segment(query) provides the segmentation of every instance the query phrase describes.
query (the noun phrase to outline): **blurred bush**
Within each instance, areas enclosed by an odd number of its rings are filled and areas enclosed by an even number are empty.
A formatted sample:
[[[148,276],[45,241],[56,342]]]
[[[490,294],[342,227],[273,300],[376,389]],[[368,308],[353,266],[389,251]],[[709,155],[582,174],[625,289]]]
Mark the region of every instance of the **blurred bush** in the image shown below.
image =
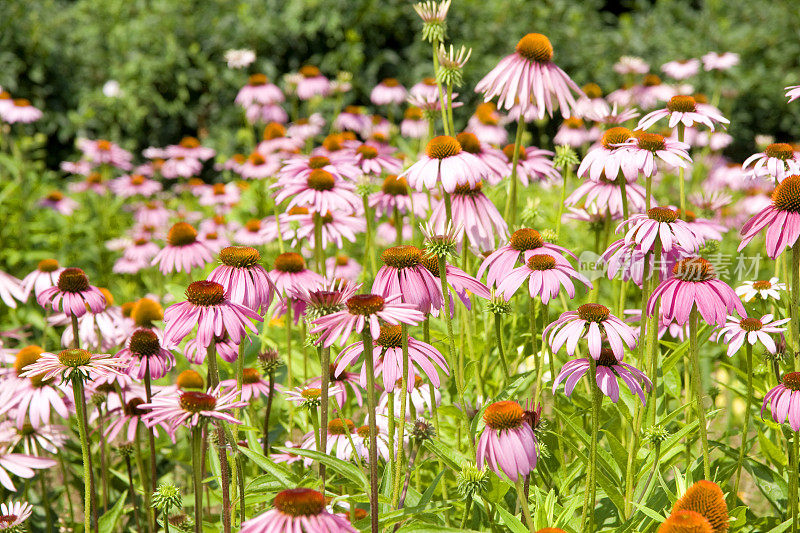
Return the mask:
[[[198,131],[220,148],[234,148],[233,132],[243,119],[231,102],[248,73],[228,69],[222,55],[229,48],[251,48],[259,57],[252,68],[275,78],[306,63],[316,64],[331,78],[340,70],[354,72],[352,101],[365,103],[371,86],[389,75],[409,85],[430,74],[430,48],[419,39],[421,23],[408,0],[20,0],[4,0],[0,24],[0,85],[42,107],[48,113],[37,129],[49,135],[48,153],[55,162],[67,155],[77,135],[112,138],[130,149],[164,145]],[[545,32],[555,44],[557,62],[580,84],[595,80],[610,92],[620,81],[610,68],[620,55],[641,55],[657,70],[665,61],[699,56],[709,51],[732,51],[741,54],[741,64],[722,76],[728,98],[722,107],[733,123],[730,132],[737,139],[731,150],[740,157],[751,152],[753,135],[766,132],[781,140],[798,136],[800,106],[787,107],[782,88],[800,82],[800,37],[800,9],[794,1],[742,0],[636,0],[610,8],[601,0],[453,0],[449,20],[449,39],[475,49],[460,93],[473,102],[472,86],[529,31]],[[714,76],[704,75],[697,80],[697,89],[710,93],[714,86]],[[111,79],[119,83],[119,97],[105,97],[102,88]]]

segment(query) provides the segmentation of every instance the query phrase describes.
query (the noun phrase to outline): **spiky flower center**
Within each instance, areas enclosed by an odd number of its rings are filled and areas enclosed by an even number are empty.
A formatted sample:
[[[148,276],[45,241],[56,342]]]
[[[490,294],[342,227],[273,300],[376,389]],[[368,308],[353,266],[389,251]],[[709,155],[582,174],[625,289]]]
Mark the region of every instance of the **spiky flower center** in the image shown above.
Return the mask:
[[[706,519],[715,533],[722,533],[728,530],[729,524],[729,517],[724,495],[719,486],[710,481],[700,480],[691,486],[675,504],[673,511],[692,511],[699,514]]]
[[[85,350],[75,348],[77,349],[70,349],[61,351],[58,355],[58,359],[61,364],[67,367],[76,368],[87,365],[91,362],[91,353]]]
[[[163,309],[159,303],[152,299],[148,298],[140,298],[134,305],[131,311],[131,317],[137,327],[151,327],[154,322],[159,321],[163,319]]]
[[[390,174],[385,178],[381,189],[383,193],[392,196],[407,196],[409,192],[408,181],[403,177],[399,177],[396,175]]]
[[[96,143],[96,148],[100,151],[110,151],[113,145],[110,141],[106,140],[98,140]]]
[[[281,124],[276,122],[272,122],[266,125],[262,136],[263,140],[273,140],[279,138],[285,137],[286,133],[286,128]]]
[[[200,147],[200,143],[198,139],[194,137],[190,136],[185,136],[187,137],[183,137],[179,143],[180,146],[186,148],[196,148]]]
[[[60,273],[58,281],[58,288],[61,292],[76,293],[82,292],[88,290],[90,286],[88,278],[83,270],[79,268],[66,268]]]
[[[583,92],[585,93],[588,98],[593,99],[600,98],[603,96],[603,92],[601,88],[598,84],[589,82],[582,87]]]
[[[665,150],[666,146],[665,138],[661,135],[653,133],[640,132],[636,134],[637,141],[639,148],[653,152]]]
[[[507,400],[494,403],[488,406],[484,412],[483,419],[486,425],[493,430],[505,430],[517,428],[523,423],[525,415],[523,408],[516,402]]]
[[[777,185],[772,194],[772,198],[773,204],[778,210],[796,213],[800,213],[800,175],[792,175],[787,177]]]
[[[659,529],[659,533],[713,533],[713,529],[707,519],[697,512],[686,510],[680,510],[672,513],[663,523]]]
[[[188,301],[195,305],[202,306],[213,306],[222,304],[225,300],[225,294],[224,287],[220,284],[212,281],[203,280],[192,282],[188,287],[185,292]]]
[[[647,215],[649,219],[654,220],[658,222],[665,223],[670,223],[675,222],[678,218],[678,212],[669,208],[665,207],[653,207],[647,211]]]
[[[539,248],[544,245],[544,241],[538,231],[528,228],[523,228],[514,232],[510,238],[510,246],[515,250],[522,252]]]
[[[349,264],[349,257],[345,255],[337,255],[335,261],[336,266],[345,266]]]
[[[145,177],[141,175],[135,175],[131,176],[130,181],[131,185],[139,186],[140,185],[144,184],[145,180]]]
[[[317,400],[321,398],[321,389],[317,388],[307,388],[302,390],[300,394],[304,399],[309,400]]]
[[[419,107],[411,106],[405,110],[404,115],[404,119],[411,120],[422,120],[423,116],[423,112]]]
[[[346,303],[349,313],[355,315],[369,316],[383,310],[385,301],[384,298],[378,295],[370,294],[358,294],[360,295],[355,295],[348,299]]]
[[[57,260],[53,259],[46,259],[39,262],[37,266],[37,270],[41,272],[53,272],[59,269],[59,264]]]
[[[253,86],[261,86],[267,84],[268,80],[267,76],[261,73],[257,73],[249,76],[248,85]]]
[[[46,199],[52,202],[59,202],[64,199],[64,194],[59,191],[52,191],[47,195]]]
[[[693,112],[696,110],[696,101],[692,96],[684,95],[676,95],[671,98],[667,104],[667,110],[672,113],[676,112],[680,112],[684,113]]]
[[[266,160],[263,155],[257,152],[253,152],[247,157],[247,162],[254,166],[260,166],[265,164]]]
[[[673,268],[673,276],[678,279],[689,282],[704,282],[712,279],[716,276],[714,267],[710,262],[703,258],[697,257],[691,257],[678,261]]]
[[[590,322],[602,322],[609,318],[610,312],[608,308],[600,304],[592,303],[588,303],[580,306],[577,310],[578,317],[582,320]]]
[[[314,170],[323,168],[326,166],[330,165],[330,159],[325,156],[313,156],[309,158],[308,163],[309,168]]]
[[[308,215],[309,211],[307,207],[293,206],[288,212],[289,215]]]
[[[344,435],[351,434],[355,428],[353,420],[348,419],[344,419],[344,421],[340,418],[336,418],[329,421],[327,430],[329,434],[336,435]]]
[[[482,182],[477,182],[474,187],[469,185],[470,184],[457,185],[453,193],[456,196],[462,196],[473,197],[482,195],[482,189],[483,185]]]
[[[13,514],[9,514],[7,515],[0,515],[0,525],[6,524],[6,525],[14,523],[18,518],[18,516]]]
[[[602,366],[611,367],[616,365],[619,363],[612,349],[608,347],[603,347],[601,350],[600,356],[596,363],[597,365]]]
[[[277,256],[274,263],[275,270],[284,273],[297,273],[305,270],[306,266],[305,261],[300,254],[293,252],[287,252]]]
[[[381,253],[381,258],[385,265],[398,269],[414,267],[420,264],[422,256],[422,251],[414,246],[408,245],[401,245],[386,249]]]
[[[318,191],[328,191],[333,189],[335,185],[335,177],[329,172],[322,169],[313,169],[310,173],[307,179],[307,184],[309,188]]]
[[[647,87],[657,86],[662,84],[662,80],[658,75],[652,74],[646,74],[643,80],[643,85]]]
[[[771,288],[772,288],[772,284],[770,281],[766,280],[758,280],[760,281],[755,281],[753,284],[753,288],[757,290],[767,290]]]
[[[380,334],[377,340],[374,343],[385,348],[396,348],[402,346],[402,329],[400,325],[395,325],[383,324],[380,329]]]
[[[219,256],[220,260],[224,265],[239,268],[249,268],[257,265],[260,260],[260,253],[255,249],[251,247],[241,246],[231,246],[225,248],[220,251]]]
[[[196,242],[198,233],[191,225],[185,222],[178,222],[169,229],[167,241],[170,246],[177,247],[186,246]]]
[[[378,155],[378,151],[374,146],[363,144],[357,148],[356,151],[364,159],[375,159]]]
[[[212,189],[213,194],[217,196],[221,196],[226,194],[226,188],[225,184],[221,183],[217,183],[213,184]]]
[[[789,389],[797,391],[800,391],[800,372],[792,372],[788,373],[785,373],[782,378],[782,384]]]
[[[249,232],[254,233],[258,233],[261,229],[262,224],[261,220],[257,219],[249,219],[245,224],[245,229]]]
[[[457,135],[457,140],[461,146],[463,150],[469,153],[476,154],[482,153],[482,148],[479,140],[475,134],[468,132],[462,132]]]
[[[320,76],[321,72],[318,67],[310,65],[306,65],[300,68],[299,72],[303,77],[307,78],[311,78]]]
[[[145,411],[139,407],[146,402],[138,397],[130,400],[125,404],[124,409],[125,414],[129,416],[139,416],[145,413]]]
[[[532,255],[527,261],[527,265],[529,269],[537,271],[542,271],[549,270],[555,268],[556,264],[555,259],[551,256],[543,254]]]
[[[18,376],[23,371],[25,367],[36,362],[44,351],[40,346],[34,345],[29,345],[19,350],[16,355],[13,366]]]
[[[216,403],[216,398],[209,394],[198,391],[186,391],[181,394],[179,402],[181,408],[187,411],[195,414],[204,411],[209,411],[214,410]]]
[[[564,126],[570,129],[580,129],[584,127],[584,122],[581,118],[577,117],[569,117],[563,121]]]
[[[633,137],[633,133],[627,128],[619,126],[607,129],[603,134],[600,141],[603,147],[609,150],[613,150],[617,148],[617,145],[624,143]]]
[[[262,377],[260,373],[257,369],[253,368],[244,368],[243,371],[242,380],[243,384],[254,384],[260,382]]]
[[[739,326],[744,330],[749,332],[762,330],[764,324],[757,318],[748,317],[741,320]]]
[[[90,184],[100,184],[103,180],[103,179],[102,175],[98,172],[92,172],[88,174],[86,178],[86,182]]]
[[[482,124],[494,126],[498,124],[498,117],[496,107],[492,102],[485,102],[478,105],[475,112],[475,115]]]
[[[204,381],[201,375],[197,372],[191,369],[187,369],[180,373],[176,381],[177,386],[182,390],[191,389],[204,389]]]
[[[295,517],[306,516],[314,516],[322,513],[325,507],[325,500],[322,494],[312,489],[304,488],[297,488],[295,489],[289,489],[279,492],[275,497],[273,501],[273,506],[279,511],[284,514]]]
[[[364,425],[355,430],[359,437],[364,438],[364,439],[369,438],[370,434],[369,427],[368,425]]]
[[[395,87],[399,86],[399,82],[397,79],[393,78],[386,78],[380,83],[383,85],[387,87]]]
[[[794,151],[791,145],[786,143],[774,143],[767,146],[765,150],[766,155],[771,158],[777,158],[783,160],[791,159],[794,155]]]
[[[129,348],[132,353],[142,357],[147,357],[155,355],[160,352],[160,345],[158,337],[152,330],[146,329],[139,329],[132,334],[129,343]]]
[[[530,33],[521,38],[516,47],[516,52],[526,59],[540,63],[546,63],[551,61],[554,53],[552,44],[546,36],[538,33]]]
[[[434,159],[443,159],[457,155],[463,150],[460,144],[454,137],[444,135],[435,137],[429,141],[426,147],[425,152],[428,157]]]
[[[507,144],[502,150],[505,155],[509,161],[513,161],[514,152],[515,144]],[[527,152],[524,146],[520,145],[517,150],[517,157],[518,161],[525,161],[527,158]]]

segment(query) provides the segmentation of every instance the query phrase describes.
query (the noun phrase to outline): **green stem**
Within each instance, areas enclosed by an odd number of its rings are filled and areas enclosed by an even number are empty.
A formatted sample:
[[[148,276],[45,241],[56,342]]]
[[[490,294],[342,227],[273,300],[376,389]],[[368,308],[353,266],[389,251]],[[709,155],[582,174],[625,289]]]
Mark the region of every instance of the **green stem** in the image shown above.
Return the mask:
[[[556,222],[556,241],[559,241],[562,219],[566,197],[566,192],[569,178],[572,169],[570,164],[564,164],[562,171],[563,180],[562,184],[560,200]]]
[[[646,192],[645,196],[646,204],[646,212],[651,208],[651,201],[652,181],[652,177],[647,175],[646,180]]]
[[[155,443],[154,428],[147,429],[149,452],[150,483],[146,490],[145,495],[146,502],[148,502],[146,511],[149,515],[152,511],[153,517],[153,523],[157,525],[156,518],[156,511],[151,509],[150,503],[152,499],[152,495],[156,489],[157,476],[156,459],[156,450]],[[149,365],[149,358],[146,358],[145,365],[145,371],[144,380],[146,399],[147,403],[151,403],[152,399],[151,380]]]
[[[792,524],[791,533],[797,533],[798,529],[798,480],[800,477],[800,470],[798,462],[800,461],[800,432],[795,431],[792,435],[791,451],[790,456],[790,460],[792,467],[792,474],[790,478],[790,504]]]
[[[397,206],[395,206],[394,211],[394,223],[396,231],[396,245],[399,246],[403,244],[403,237],[402,233],[403,227],[402,216]]]
[[[279,206],[276,201],[274,204],[274,216],[275,220],[278,239],[279,249],[280,254],[283,254],[285,249],[284,245],[280,223],[279,214]]]
[[[400,411],[397,444],[397,455],[393,458],[395,462],[394,477],[393,503],[398,502],[399,495],[401,487],[401,482],[404,478],[404,474],[403,470],[404,464],[404,435],[407,405],[407,390],[409,370],[408,326],[405,324],[401,324],[401,337],[403,360],[403,365],[400,392]]]
[[[292,384],[292,323],[293,319],[292,314],[292,298],[287,295],[286,298],[285,332],[286,338],[286,361],[287,377],[286,379],[287,387],[291,388]]]
[[[685,220],[686,210],[685,178],[685,169],[681,166],[679,169],[679,181],[680,203],[680,218]],[[682,122],[678,124],[678,141],[683,142],[684,140],[685,127]]]
[[[315,259],[318,273],[324,276],[326,273],[324,262],[324,249],[322,241],[322,218],[320,214],[315,212],[313,215],[314,225],[314,243]]]
[[[329,396],[328,396],[330,377],[330,347],[321,347],[319,351],[322,374],[321,379],[321,410],[320,414],[321,420],[320,424],[322,428],[321,434],[320,451],[326,454],[327,446],[327,436],[329,403]],[[320,475],[322,482],[322,493],[325,494],[326,480],[326,470],[325,465],[320,463]]]
[[[202,523],[203,517],[202,496],[202,426],[198,425],[192,427],[191,433],[192,435],[192,463],[193,479],[194,501],[195,527],[194,527],[195,533],[203,533]]]
[[[509,221],[509,228],[513,227],[516,222],[517,200],[517,169],[519,157],[519,151],[525,127],[524,113],[520,113],[516,132],[510,180],[510,188],[507,200],[504,214],[504,218]]]
[[[439,42],[437,38],[432,41],[432,51],[434,71],[434,77],[436,80],[442,117],[444,135],[451,135],[448,125],[447,114],[444,95],[441,83],[438,76],[439,66],[437,51],[439,46]]]
[[[370,269],[364,269],[365,278],[370,280],[374,278],[376,271],[376,259],[374,247],[373,230],[373,221],[368,200],[368,195],[364,194],[362,197],[362,201],[364,210],[364,215],[366,223],[366,235],[365,239],[366,249],[366,257],[368,257]]]
[[[370,493],[369,493],[371,528],[371,533],[378,533],[379,529],[378,480],[377,430],[376,415],[376,402],[375,379],[373,352],[373,343],[370,328],[365,326],[362,332],[363,353],[365,359],[367,380],[368,412],[369,435],[370,433],[369,449]]]
[[[87,428],[87,421],[83,382],[81,378],[76,372],[72,378],[74,402],[78,421],[79,434],[81,446],[84,476],[83,474],[84,492],[84,530],[87,532],[94,531],[92,524],[92,518],[93,514],[92,505],[92,490],[93,482],[92,465]]]
[[[625,176],[623,175],[620,180],[620,191],[622,203],[623,215],[623,219],[627,220],[629,215],[628,200],[627,196],[626,185],[627,185]]]
[[[460,527],[460,529],[464,530],[466,529],[466,525],[469,515],[472,499],[468,497],[465,504],[464,514],[463,515]]]
[[[711,480],[709,450],[705,413],[702,403],[703,393],[701,380],[698,345],[697,337],[698,333],[698,312],[695,305],[690,313],[690,348],[692,363],[692,385],[694,390],[696,405],[696,410],[701,438],[701,442],[703,457],[704,475],[704,479]]]
[[[504,376],[503,382],[505,383],[510,376],[509,369],[503,347],[502,332],[502,315],[498,313],[494,313],[494,320],[496,343],[499,353]]]
[[[57,454],[61,475],[64,485],[64,491],[67,499],[69,515],[71,524],[75,522],[74,515],[74,509],[70,487],[70,480],[68,477],[68,472],[63,454]],[[141,528],[139,528],[140,532]]]
[[[731,504],[735,504],[738,497],[738,492],[741,474],[741,470],[744,458],[747,440],[747,435],[749,430],[750,412],[752,408],[753,388],[753,370],[752,355],[753,347],[749,342],[745,342],[746,354],[746,368],[745,366],[747,385],[747,390],[745,400],[745,411],[740,442],[740,447],[735,476],[734,488],[732,496]]]
[[[518,502],[522,510],[526,524],[531,533],[536,533],[536,528],[531,516],[529,507],[525,493],[523,483],[523,477],[519,475],[515,483],[515,485],[517,494]]]
[[[124,460],[125,460],[128,477],[129,491],[132,506],[137,528],[137,531],[143,531],[141,524],[141,520],[136,498],[136,492],[133,479],[132,467],[130,457],[129,455],[125,455]],[[165,520],[165,526],[169,521]]]
[[[596,383],[596,364],[593,358],[589,358],[590,366],[590,370],[587,376],[590,382],[589,384],[592,391],[592,411],[591,422],[592,426],[591,431],[590,452],[587,471],[587,485],[581,521],[581,527],[582,531],[591,531],[591,528],[586,529],[592,521],[591,517],[594,511],[596,503],[596,469],[600,416],[602,404],[602,393]]]
[[[270,370],[268,379],[269,383],[269,393],[267,399],[267,404],[264,418],[263,437],[263,454],[267,457],[269,457],[269,451],[270,447],[269,442],[269,425],[270,417],[274,394],[275,380],[275,374],[274,370]]]
[[[73,336],[72,347],[76,349],[80,348],[79,341],[79,330],[78,319],[76,315],[71,315],[71,324]]]

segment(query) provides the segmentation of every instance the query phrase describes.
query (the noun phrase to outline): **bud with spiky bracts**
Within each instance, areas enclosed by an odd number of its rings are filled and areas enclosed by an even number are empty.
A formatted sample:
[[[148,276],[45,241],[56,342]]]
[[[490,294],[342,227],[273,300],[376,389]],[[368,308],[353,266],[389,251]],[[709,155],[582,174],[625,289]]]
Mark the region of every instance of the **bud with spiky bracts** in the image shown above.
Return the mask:
[[[560,169],[567,167],[571,167],[580,163],[580,160],[577,154],[570,146],[564,145],[556,145],[555,155],[553,159],[553,164],[555,168]]]
[[[152,496],[151,506],[167,515],[171,509],[180,509],[182,505],[182,498],[181,493],[177,486],[169,482],[161,482]]]
[[[414,5],[414,9],[423,21],[422,39],[431,43],[439,43],[444,40],[446,33],[446,17],[450,6],[451,0],[445,0],[441,2],[429,0],[424,2],[420,2]]]
[[[485,467],[479,469],[471,462],[464,462],[457,476],[457,490],[463,497],[472,499],[485,493],[488,487],[489,476]]]

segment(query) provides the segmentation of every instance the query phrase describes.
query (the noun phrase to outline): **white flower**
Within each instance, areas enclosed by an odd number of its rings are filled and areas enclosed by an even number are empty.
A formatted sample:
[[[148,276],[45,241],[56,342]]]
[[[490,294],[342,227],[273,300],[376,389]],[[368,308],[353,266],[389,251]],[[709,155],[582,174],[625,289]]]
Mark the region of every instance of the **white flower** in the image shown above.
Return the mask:
[[[119,82],[115,80],[109,80],[102,86],[102,91],[105,96],[109,98],[116,98],[120,96],[122,92]]]
[[[245,68],[254,62],[256,58],[256,54],[253,50],[245,49],[232,49],[225,52],[224,57],[229,68],[236,69]]]
[[[770,280],[746,281],[740,286],[735,289],[737,295],[746,302],[750,302],[757,297],[764,300],[769,300],[771,299],[778,300],[782,299],[779,291],[785,291],[787,286],[783,283],[779,283],[778,277],[772,277]]]

